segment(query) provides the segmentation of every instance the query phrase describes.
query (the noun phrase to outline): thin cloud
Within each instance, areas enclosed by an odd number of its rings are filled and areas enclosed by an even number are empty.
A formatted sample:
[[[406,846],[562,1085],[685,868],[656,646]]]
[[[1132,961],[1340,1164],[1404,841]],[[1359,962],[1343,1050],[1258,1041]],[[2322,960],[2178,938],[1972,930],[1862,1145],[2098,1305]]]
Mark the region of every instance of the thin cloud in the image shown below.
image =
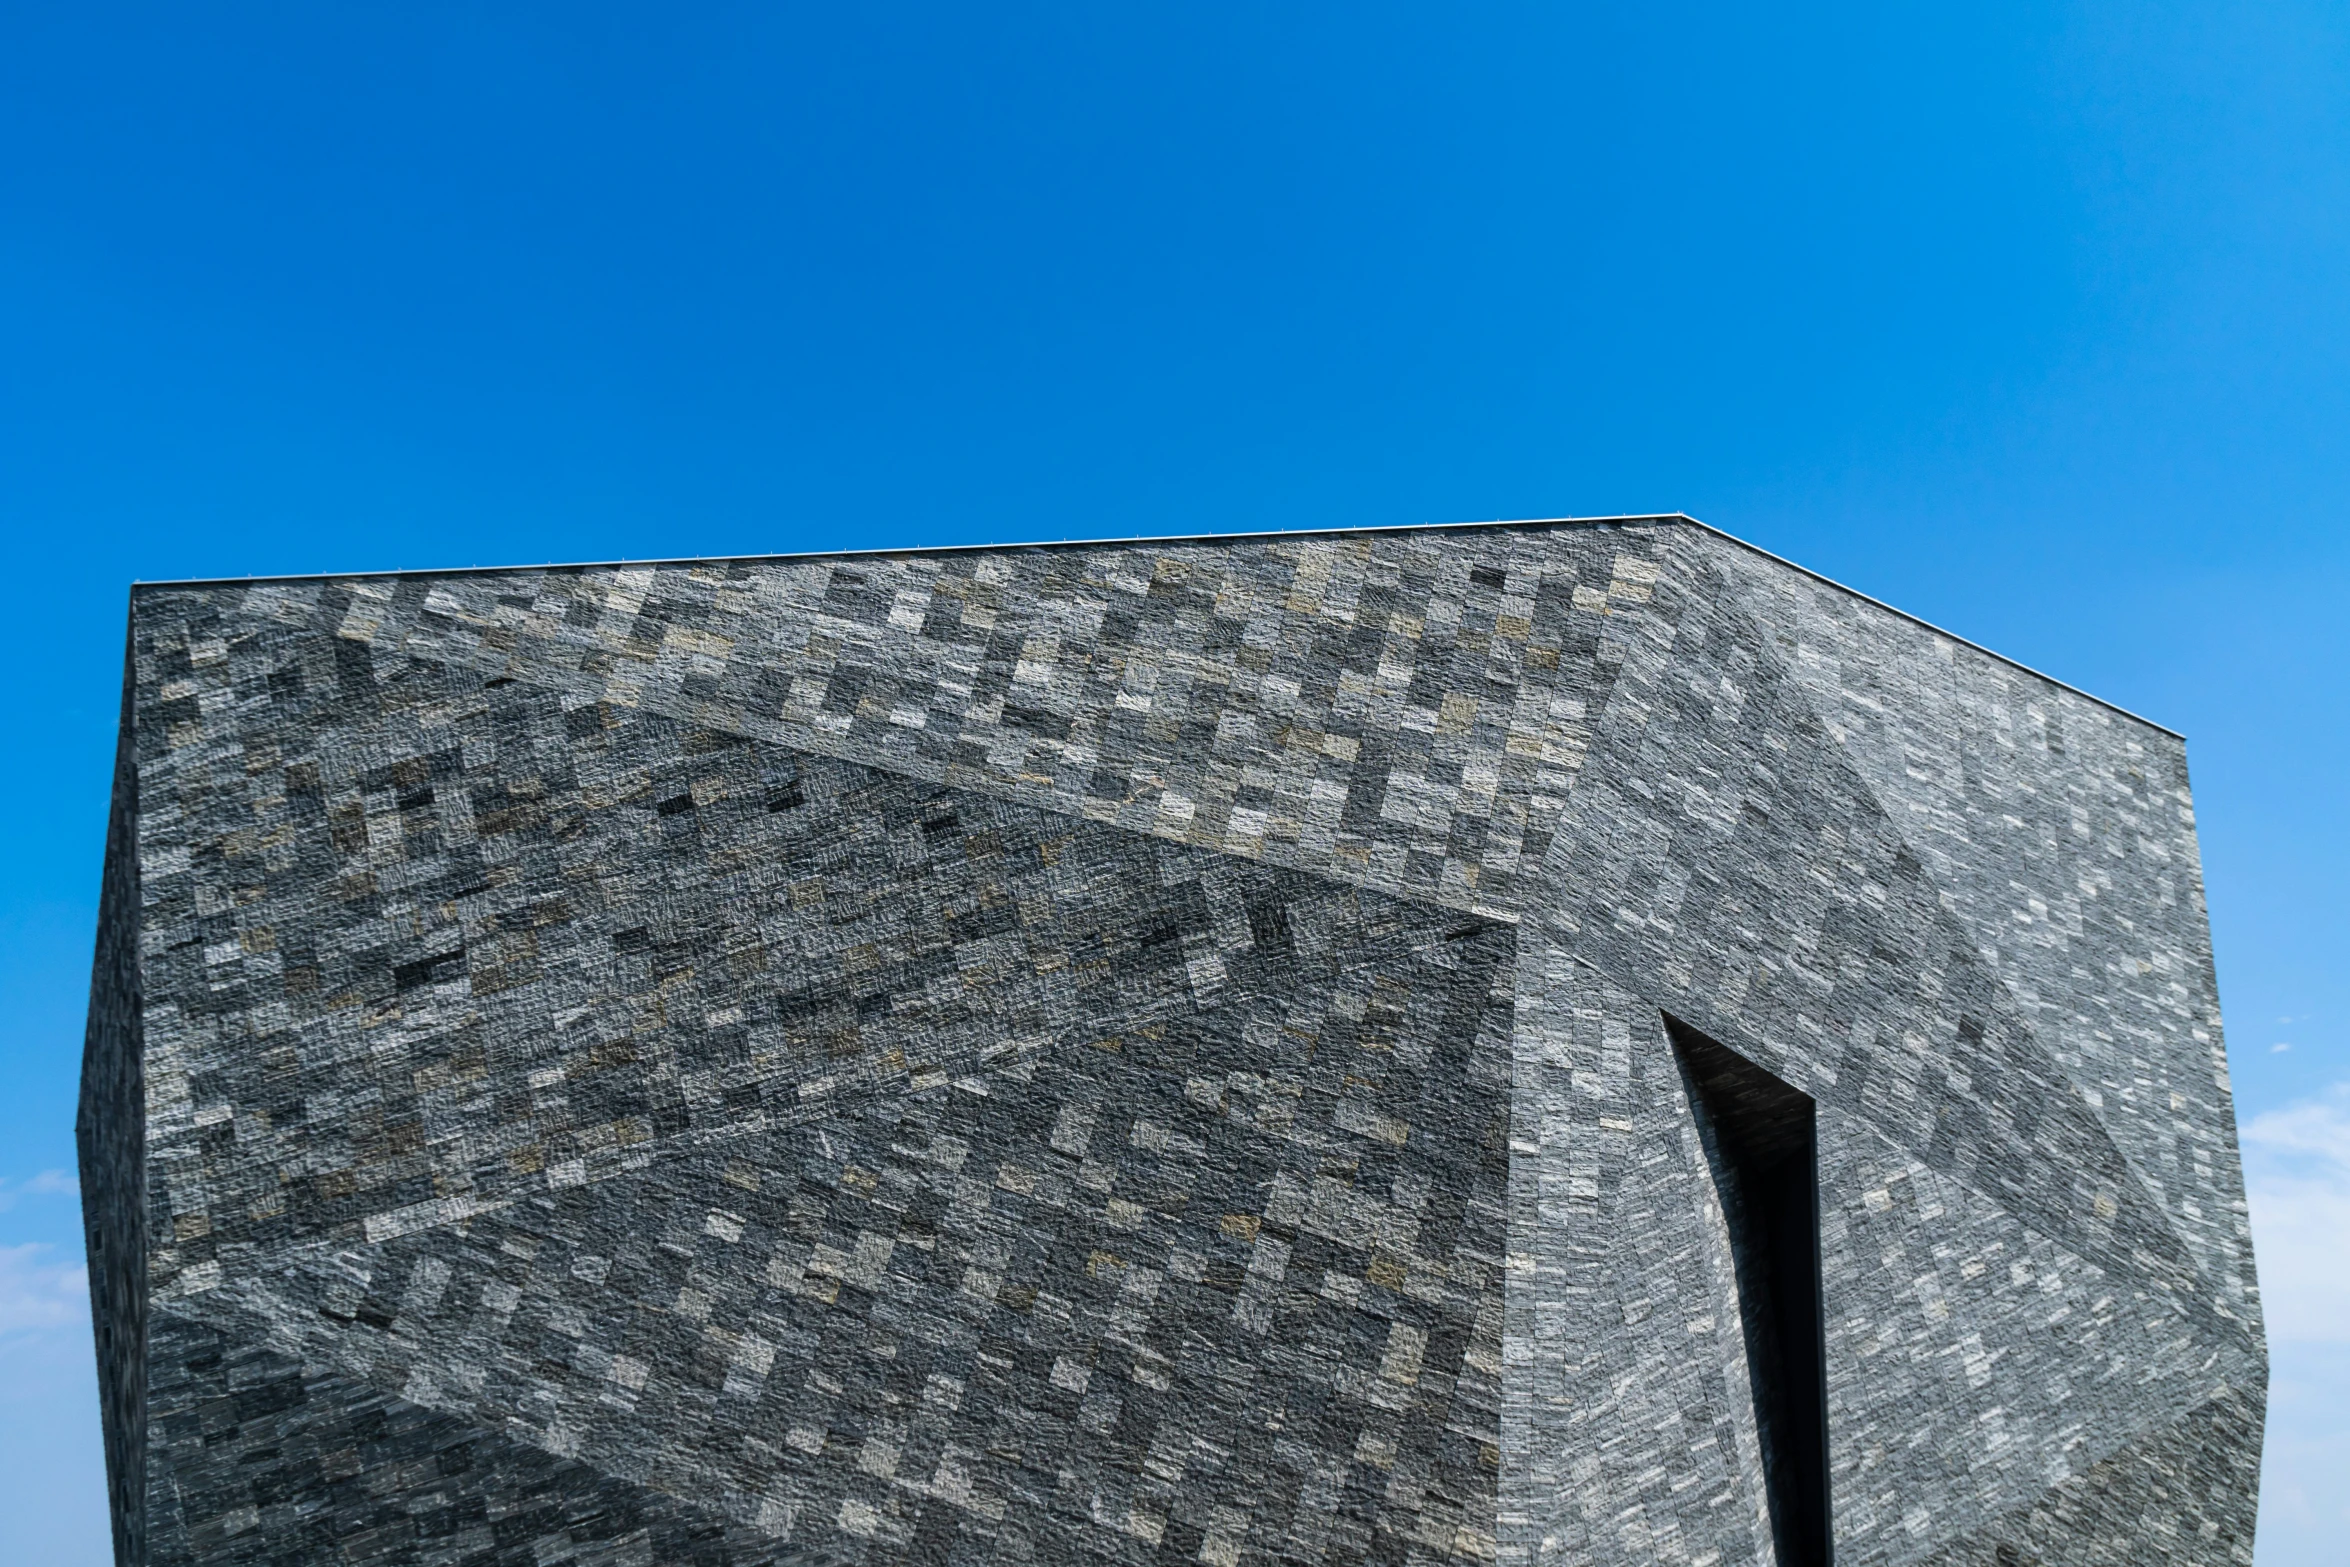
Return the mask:
[[[21,1198],[40,1196],[79,1196],[79,1182],[67,1171],[52,1168],[40,1172],[24,1181],[11,1181],[0,1177],[0,1212],[14,1208]]]
[[[2268,1333],[2274,1340],[2350,1344],[2350,1211],[2350,1083],[2341,1083],[2318,1098],[2298,1102],[2255,1118],[2243,1131],[2247,1184]]]
[[[44,1243],[30,1243],[0,1247],[0,1334],[73,1326],[86,1320],[88,1308],[85,1272],[80,1263],[61,1263],[45,1259],[55,1248]]]

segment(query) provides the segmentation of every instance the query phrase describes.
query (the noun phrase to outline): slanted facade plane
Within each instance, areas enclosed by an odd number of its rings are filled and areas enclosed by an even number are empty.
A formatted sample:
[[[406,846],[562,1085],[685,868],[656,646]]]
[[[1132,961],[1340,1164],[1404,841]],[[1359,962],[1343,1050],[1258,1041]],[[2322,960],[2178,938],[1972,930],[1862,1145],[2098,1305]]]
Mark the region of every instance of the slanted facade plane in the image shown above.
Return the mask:
[[[135,591],[80,1126],[115,1540],[124,1564],[313,1563],[1531,1567],[2249,1562],[2266,1367],[2182,741],[2169,733],[1677,516],[1384,531],[146,586]]]

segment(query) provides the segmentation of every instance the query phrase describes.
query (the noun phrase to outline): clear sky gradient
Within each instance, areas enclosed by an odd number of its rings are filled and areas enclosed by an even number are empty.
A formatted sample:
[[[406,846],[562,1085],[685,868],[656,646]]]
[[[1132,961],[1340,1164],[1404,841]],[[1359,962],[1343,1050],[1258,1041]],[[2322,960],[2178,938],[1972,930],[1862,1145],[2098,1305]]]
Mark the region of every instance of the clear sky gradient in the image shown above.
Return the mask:
[[[1500,5],[206,6],[0,4],[0,512],[12,582],[5,622],[15,702],[0,782],[0,1560],[85,1567],[107,1554],[70,1133],[130,581],[134,579],[1683,510],[2187,733],[2277,1365],[2260,1567],[2340,1562],[2350,1461],[2350,743],[2350,12],[2337,4]]]

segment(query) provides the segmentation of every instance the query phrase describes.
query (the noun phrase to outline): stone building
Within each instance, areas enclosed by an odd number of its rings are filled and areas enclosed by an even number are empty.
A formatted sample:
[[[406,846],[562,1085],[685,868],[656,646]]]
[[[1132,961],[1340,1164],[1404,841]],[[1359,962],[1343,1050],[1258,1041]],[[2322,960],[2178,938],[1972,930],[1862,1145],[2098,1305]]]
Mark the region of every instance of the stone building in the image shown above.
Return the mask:
[[[2266,1365],[2181,738],[1694,523],[1663,518],[150,586],[135,591],[85,1076],[82,1151],[116,1540],[123,1563],[1380,1565],[1865,1564],[2249,1563]]]

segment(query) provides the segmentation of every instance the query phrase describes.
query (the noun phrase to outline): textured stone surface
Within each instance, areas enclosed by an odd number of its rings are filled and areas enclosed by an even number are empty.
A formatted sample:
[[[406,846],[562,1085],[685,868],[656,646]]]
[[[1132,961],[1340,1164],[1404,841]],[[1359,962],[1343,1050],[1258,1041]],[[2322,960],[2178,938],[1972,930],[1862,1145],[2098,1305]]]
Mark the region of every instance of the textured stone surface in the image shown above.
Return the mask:
[[[136,593],[81,1125],[118,1553],[125,1562],[1001,1562],[1766,1563],[1776,1556],[1726,1218],[1663,1017],[1680,1018],[1816,1103],[1828,1457],[1836,1551],[1845,1563],[2249,1562],[2265,1363],[2181,742],[1681,519],[153,587]]]

